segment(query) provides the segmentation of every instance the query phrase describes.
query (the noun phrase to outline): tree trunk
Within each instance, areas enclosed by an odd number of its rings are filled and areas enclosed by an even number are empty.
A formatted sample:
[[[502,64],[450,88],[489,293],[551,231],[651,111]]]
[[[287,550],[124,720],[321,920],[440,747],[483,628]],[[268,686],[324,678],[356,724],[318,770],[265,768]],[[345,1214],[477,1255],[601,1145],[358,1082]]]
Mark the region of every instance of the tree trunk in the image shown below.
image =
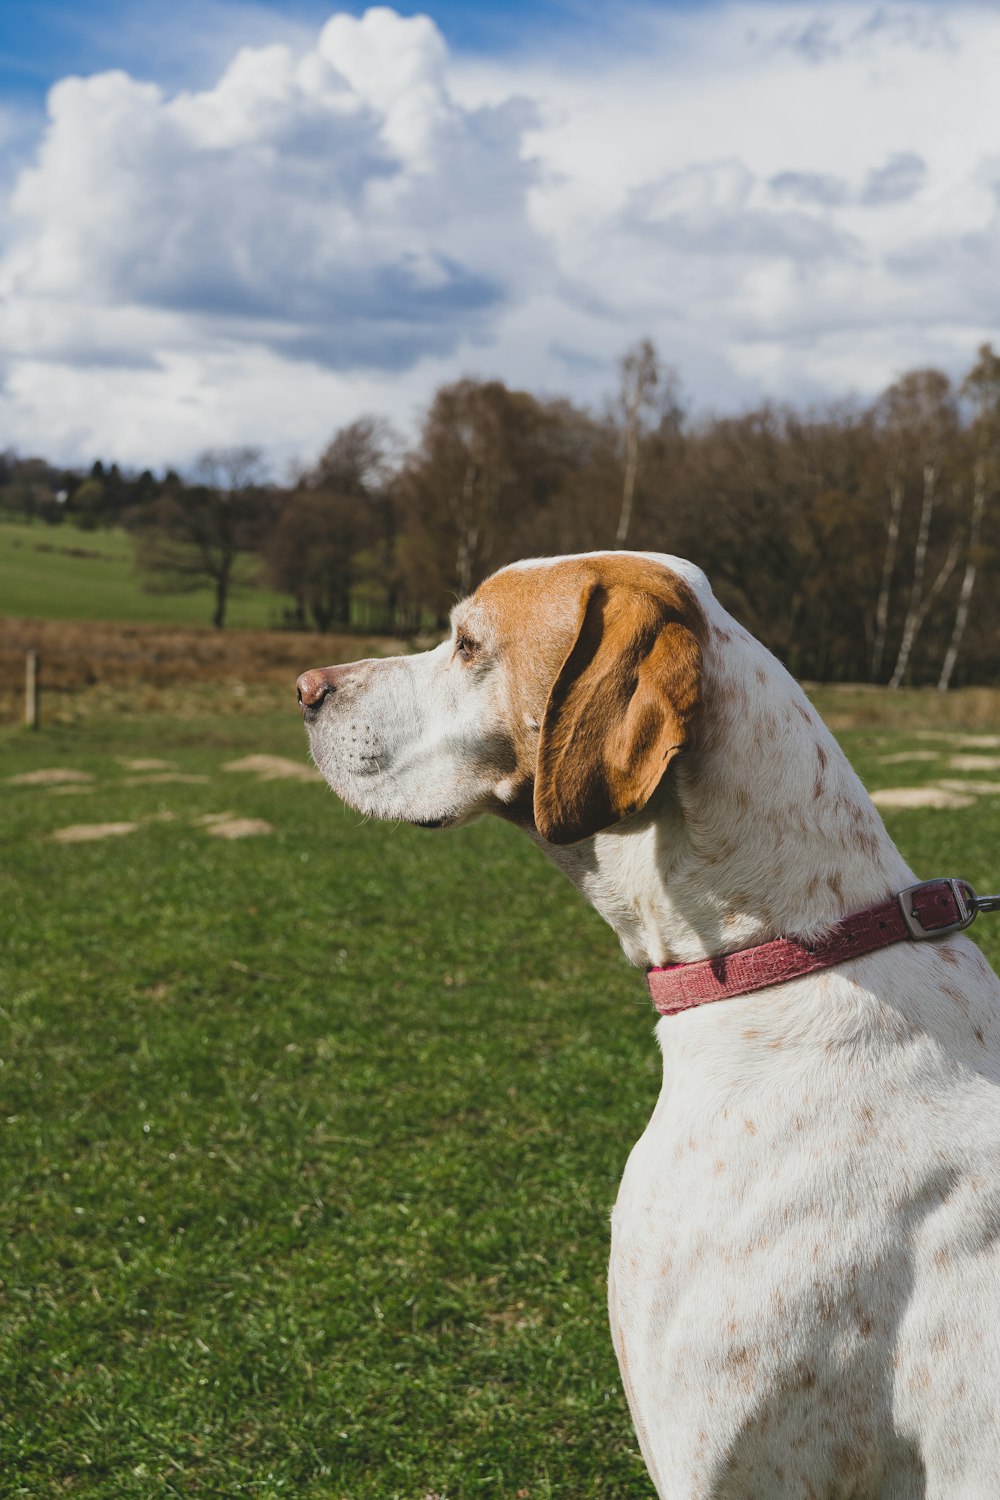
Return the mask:
[[[919,626],[918,617],[920,612],[930,526],[936,499],[937,466],[933,463],[925,463],[923,471],[924,486],[917,538],[914,551],[913,573],[908,607],[899,652],[889,686],[898,689],[906,669]]]
[[[626,433],[626,457],[623,486],[622,503],[614,543],[616,548],[624,547],[626,541],[631,520],[635,487],[639,467],[638,412],[629,411]]]
[[[875,631],[871,659],[871,679],[876,682],[880,676],[886,641],[891,585],[899,534],[905,487],[900,469],[896,469],[889,481],[890,507],[881,582],[876,608]]]
[[[235,559],[235,553],[226,552],[219,563],[215,575],[215,606],[212,623],[215,628],[220,629],[224,627],[233,566]]]
[[[908,615],[897,663],[888,687],[899,688],[908,665],[913,646],[931,608],[943,590],[957,563],[961,548],[961,541],[957,538],[952,541],[948,554],[928,592],[912,615]]]
[[[463,481],[461,498],[456,519],[459,531],[456,559],[456,579],[461,597],[471,594],[479,536],[479,527],[476,515],[476,496],[480,474],[479,465],[470,459],[466,466]]]
[[[640,463],[640,448],[643,409],[651,403],[656,389],[662,378],[655,348],[649,339],[643,339],[625,353],[620,364],[621,383],[620,400],[625,422],[626,453],[621,506],[614,541],[615,547],[624,547],[631,523],[635,491]]]
[[[966,567],[961,586],[952,635],[943,663],[937,690],[944,692],[949,688],[965,632],[977,569],[977,554],[986,499],[986,476],[985,463],[980,459],[976,465],[974,481],[973,499]]]

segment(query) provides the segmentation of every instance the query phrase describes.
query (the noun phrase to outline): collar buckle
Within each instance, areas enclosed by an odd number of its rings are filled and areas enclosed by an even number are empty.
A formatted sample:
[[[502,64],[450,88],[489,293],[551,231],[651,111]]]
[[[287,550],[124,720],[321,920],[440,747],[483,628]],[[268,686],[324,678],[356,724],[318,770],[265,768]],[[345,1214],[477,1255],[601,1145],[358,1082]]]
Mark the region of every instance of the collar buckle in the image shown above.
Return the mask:
[[[970,926],[980,910],[996,909],[994,903],[1000,906],[1000,898],[994,897],[979,898],[968,883],[954,878],[940,878],[935,880],[921,882],[901,891],[897,898],[901,914],[910,936],[915,941],[929,940],[964,930]],[[914,899],[918,893],[928,893],[941,887],[948,886],[958,914],[957,919],[937,925],[928,925],[918,911]]]

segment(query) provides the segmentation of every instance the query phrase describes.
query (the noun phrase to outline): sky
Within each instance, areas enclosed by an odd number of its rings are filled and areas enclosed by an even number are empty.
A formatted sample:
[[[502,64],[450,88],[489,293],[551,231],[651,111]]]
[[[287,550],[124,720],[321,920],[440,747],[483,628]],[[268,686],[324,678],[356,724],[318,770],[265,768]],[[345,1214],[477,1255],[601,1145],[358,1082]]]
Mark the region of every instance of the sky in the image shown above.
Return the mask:
[[[428,6],[336,7],[311,0],[277,6],[231,0],[0,1],[0,445],[75,465],[112,458],[131,466],[188,466],[206,446],[256,443],[279,476],[293,461],[311,462],[340,425],[370,411],[390,417],[409,438],[439,385],[468,374],[598,406],[614,392],[621,353],[644,336],[677,371],[692,415],[738,411],[767,398],[803,406],[875,395],[907,369],[935,364],[960,377],[983,341],[1000,339],[1000,3],[928,0],[636,0],[432,1]]]

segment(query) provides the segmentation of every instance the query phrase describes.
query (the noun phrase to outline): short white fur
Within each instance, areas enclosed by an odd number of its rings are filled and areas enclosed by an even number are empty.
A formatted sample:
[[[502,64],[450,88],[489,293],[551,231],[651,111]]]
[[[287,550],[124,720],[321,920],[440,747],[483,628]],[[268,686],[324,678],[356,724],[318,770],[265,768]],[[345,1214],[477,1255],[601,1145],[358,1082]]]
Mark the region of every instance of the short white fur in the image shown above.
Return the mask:
[[[992,1500],[1000,1485],[1000,986],[975,944],[959,935],[921,945],[900,944],[834,970],[659,1021],[664,1083],[649,1125],[629,1158],[613,1216],[609,1295],[612,1334],[642,1452],[661,1500],[760,1496],[770,1500]],[[646,809],[589,839],[558,848],[535,839],[605,917],[637,966],[699,959],[785,934],[806,937],[915,880],[838,746],[785,669],[720,607],[701,572],[680,559],[653,558],[692,587],[708,622],[703,654],[704,720],[693,751],[678,758]],[[310,732],[321,772],[350,804],[376,816],[451,824],[503,805],[512,787],[510,767],[490,758],[509,726],[502,653],[480,670],[467,671],[449,642],[421,656],[357,664]]]

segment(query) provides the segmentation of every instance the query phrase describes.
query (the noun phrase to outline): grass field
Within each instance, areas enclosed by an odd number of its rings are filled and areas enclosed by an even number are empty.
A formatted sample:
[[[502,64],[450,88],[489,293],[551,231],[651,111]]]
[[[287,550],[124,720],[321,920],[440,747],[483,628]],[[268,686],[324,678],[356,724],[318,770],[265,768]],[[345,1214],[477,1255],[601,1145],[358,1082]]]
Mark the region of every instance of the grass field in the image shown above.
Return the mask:
[[[626,967],[612,935],[521,835],[493,821],[441,835],[368,823],[346,813],[318,781],[226,767],[264,753],[306,768],[305,742],[293,708],[278,714],[271,687],[235,714],[217,715],[205,687],[168,712],[145,712],[132,696],[113,717],[105,700],[38,733],[0,729],[0,1129],[4,1130],[0,1496],[300,1496],[313,1500],[598,1500],[651,1500],[617,1378],[603,1307],[609,1212],[625,1157],[650,1112],[660,1078],[642,977]],[[884,720],[841,735],[870,786],[898,789],[965,781],[973,789],[957,809],[887,811],[891,830],[921,874],[961,873],[982,889],[997,888],[999,726],[896,728]],[[1000,921],[983,918],[975,931],[993,962],[1000,960]],[[91,840],[57,841],[60,830],[134,824]]]
[[[133,564],[132,543],[121,529],[86,532],[71,526],[28,525],[0,521],[0,615],[62,620],[144,621],[169,625],[210,625],[214,600],[208,588],[184,594],[153,594],[145,591]],[[238,583],[231,596],[226,623],[233,627],[265,628],[279,624],[289,598],[246,584],[260,561],[249,557],[237,563]]]

